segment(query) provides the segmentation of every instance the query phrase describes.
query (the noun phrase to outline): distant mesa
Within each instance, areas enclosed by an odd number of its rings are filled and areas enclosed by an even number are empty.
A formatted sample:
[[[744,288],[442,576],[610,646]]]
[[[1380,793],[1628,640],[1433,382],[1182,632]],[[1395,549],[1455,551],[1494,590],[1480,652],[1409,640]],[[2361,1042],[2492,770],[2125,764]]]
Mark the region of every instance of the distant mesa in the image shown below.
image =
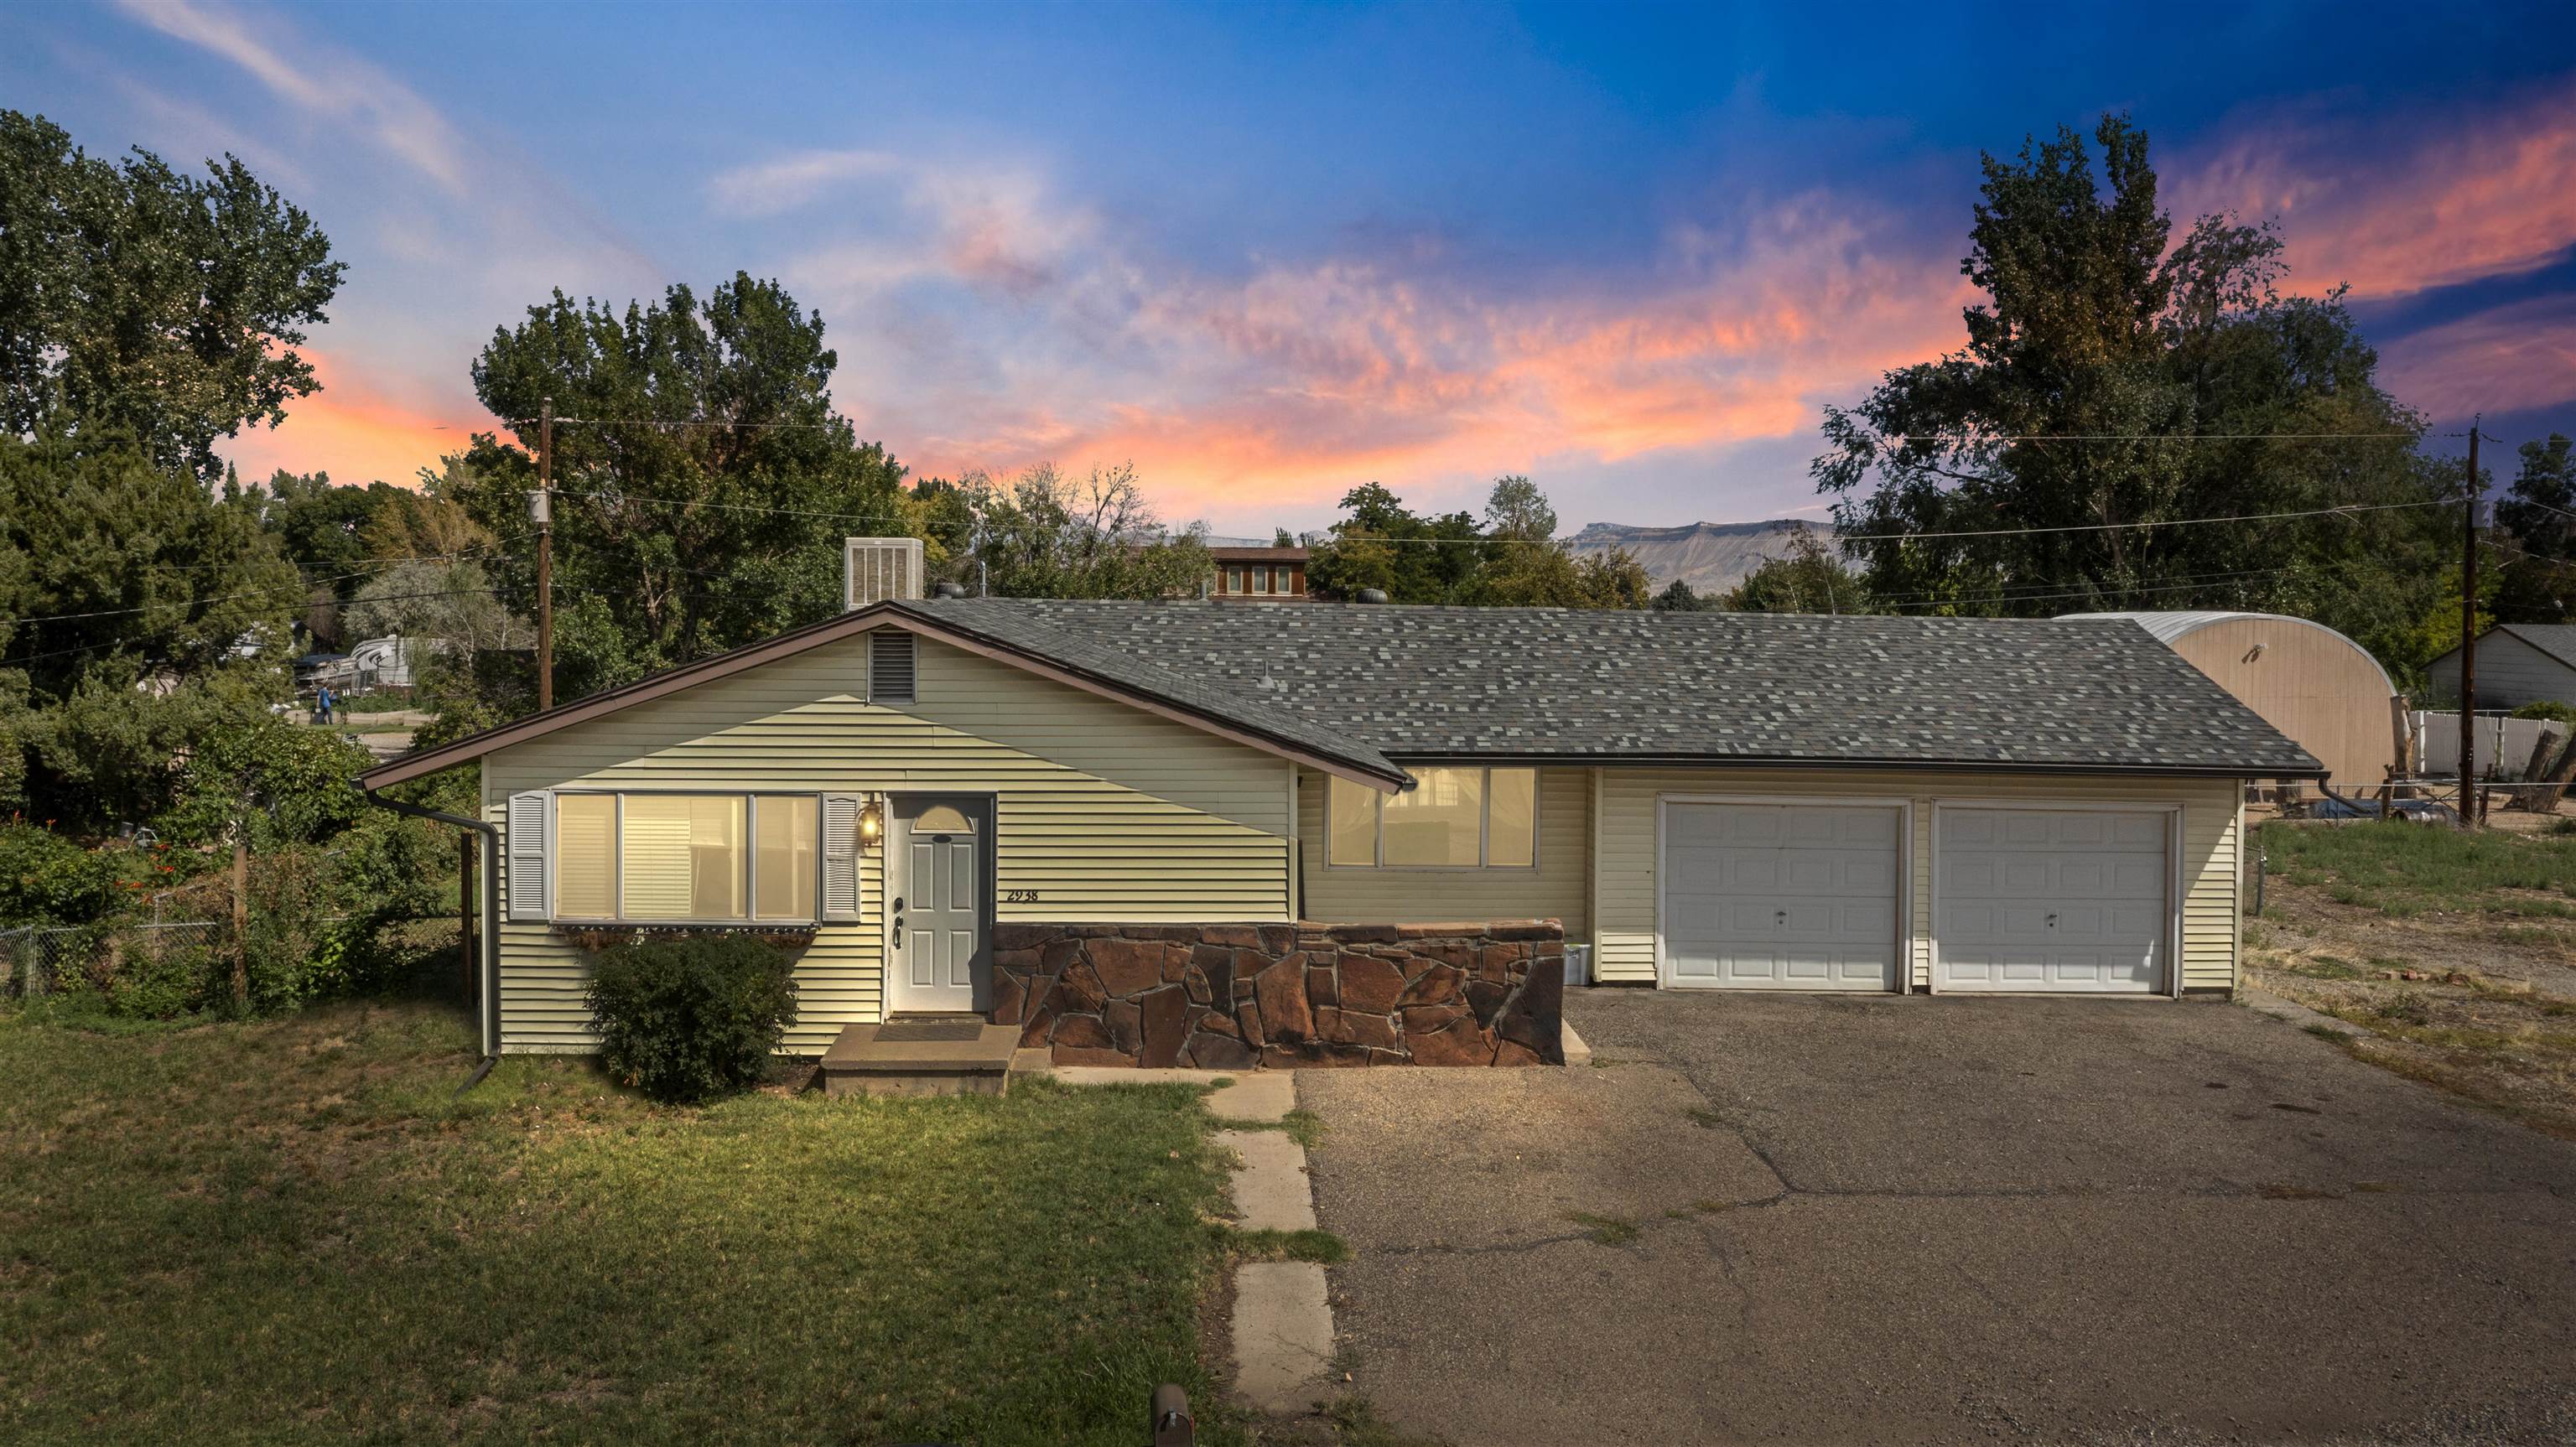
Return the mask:
[[[1802,524],[1795,521],[1777,520],[1725,523],[1703,522],[1673,527],[1653,527],[1593,522],[1569,539],[1570,548],[1579,556],[1624,546],[1647,570],[1659,590],[1677,579],[1703,595],[1731,590],[1765,559],[1788,555],[1790,534]],[[1827,537],[1831,530],[1821,524],[1806,524]]]

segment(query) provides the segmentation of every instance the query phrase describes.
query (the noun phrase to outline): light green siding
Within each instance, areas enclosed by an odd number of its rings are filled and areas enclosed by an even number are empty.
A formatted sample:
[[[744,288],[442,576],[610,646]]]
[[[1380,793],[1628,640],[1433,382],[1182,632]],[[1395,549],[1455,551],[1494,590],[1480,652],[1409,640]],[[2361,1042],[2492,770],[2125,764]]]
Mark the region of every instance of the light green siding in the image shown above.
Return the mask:
[[[831,644],[509,747],[483,761],[484,816],[500,824],[511,793],[560,787],[989,793],[996,797],[998,917],[1050,921],[1275,921],[1290,917],[1289,765],[1257,750],[924,638],[918,645],[917,704],[885,708],[864,702],[866,640]],[[797,963],[801,1015],[790,1046],[819,1050],[846,1024],[882,1017],[881,859],[872,851],[862,862],[862,920],[825,926]],[[513,1050],[588,1049],[581,955],[542,924],[504,924],[500,930],[504,1048]]]
[[[1599,772],[1594,978],[1607,982],[1655,982],[1657,801],[1665,795],[1743,795],[1825,799],[1862,797],[1910,801],[1908,955],[1913,985],[1925,989],[1931,981],[1935,806],[1941,802],[2028,800],[2180,805],[2181,811],[2182,937],[2183,982],[2186,989],[2229,989],[2236,979],[2239,787],[2234,781],[1912,772],[1605,768]]]
[[[1588,929],[1590,770],[1578,768],[1539,769],[1537,845],[1533,869],[1461,870],[1333,868],[1326,863],[1326,814],[1329,779],[1316,770],[1298,769],[1298,834],[1301,845],[1305,917],[1327,923],[1402,923],[1550,918],[1562,920],[1569,940],[1583,940]]]

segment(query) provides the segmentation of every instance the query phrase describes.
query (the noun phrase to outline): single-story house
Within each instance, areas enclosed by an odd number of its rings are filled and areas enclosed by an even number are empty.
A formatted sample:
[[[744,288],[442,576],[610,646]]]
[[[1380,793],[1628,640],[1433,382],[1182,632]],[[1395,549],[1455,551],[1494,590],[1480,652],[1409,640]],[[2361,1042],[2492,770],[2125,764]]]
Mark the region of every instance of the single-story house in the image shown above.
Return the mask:
[[[1558,940],[1588,948],[1591,981],[1671,988],[2184,995],[2236,985],[2242,780],[2319,775],[2319,762],[2143,630],[2087,622],[1326,604],[1262,610],[1205,601],[1084,602],[945,597],[870,601],[837,617],[378,766],[360,778],[370,791],[478,761],[484,827],[502,861],[486,1045],[511,1052],[589,1049],[583,947],[618,931],[732,927],[784,936],[799,947],[797,1049],[821,1048],[846,1025],[915,1014],[981,1014],[1069,1057],[1193,1061],[1552,1058]]]
[[[2509,710],[2540,701],[2576,705],[2576,625],[2500,624],[2479,634],[2476,645],[2476,701],[2480,710]],[[2455,708],[2460,696],[2461,650],[2455,648],[2433,661],[2427,668],[2433,694]]]
[[[2406,726],[2393,680],[2376,658],[2354,640],[2323,624],[2290,615],[2236,611],[2174,610],[2070,614],[2069,618],[2135,622],[2316,757],[2334,783],[2349,789],[2374,789],[2399,769]]]

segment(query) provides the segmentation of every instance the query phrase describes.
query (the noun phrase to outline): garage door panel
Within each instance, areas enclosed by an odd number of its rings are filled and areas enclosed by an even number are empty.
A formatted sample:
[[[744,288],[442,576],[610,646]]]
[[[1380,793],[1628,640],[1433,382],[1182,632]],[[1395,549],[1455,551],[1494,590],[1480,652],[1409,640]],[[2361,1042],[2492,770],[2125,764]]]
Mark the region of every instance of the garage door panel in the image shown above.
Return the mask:
[[[1673,982],[1737,988],[1886,989],[1896,981],[1899,811],[1885,806],[1801,806],[1674,803],[1666,807],[1662,860],[1665,952]]]
[[[1954,807],[1940,811],[1936,830],[1934,938],[1942,989],[2146,993],[2164,988],[2170,954],[2168,817],[2161,812],[2104,810],[1991,810]]]

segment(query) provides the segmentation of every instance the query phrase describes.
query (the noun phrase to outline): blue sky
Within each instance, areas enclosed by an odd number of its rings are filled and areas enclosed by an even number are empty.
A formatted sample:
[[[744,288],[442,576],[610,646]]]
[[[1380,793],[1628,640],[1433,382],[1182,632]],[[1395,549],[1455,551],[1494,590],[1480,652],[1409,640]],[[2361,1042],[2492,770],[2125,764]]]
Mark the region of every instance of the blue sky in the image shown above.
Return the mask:
[[[1001,6],[247,6],[208,0],[130,0],[101,6],[29,5],[0,16],[0,104],[47,114],[95,152],[141,145],[182,163],[229,149],[321,220],[351,273],[313,348],[330,390],[231,450],[240,464],[403,479],[481,426],[466,369],[483,340],[553,288],[622,300],[746,271],[780,278],[830,326],[838,404],[921,473],[1133,462],[1169,516],[1239,532],[1321,524],[1349,485],[1377,478],[1427,506],[1473,506],[1495,473],[1530,472],[1569,524],[1743,519],[1815,509],[1805,472],[1820,406],[1857,398],[1880,372],[1957,345],[1963,244],[1980,149],[2013,150],[2025,134],[2126,109],[2153,134],[2169,205],[2279,219],[2301,290],[2346,282],[2395,392],[2446,425],[2477,407],[2509,442],[2576,425],[2576,31],[2559,8],[2166,7],[2141,20],[2122,7]]]

